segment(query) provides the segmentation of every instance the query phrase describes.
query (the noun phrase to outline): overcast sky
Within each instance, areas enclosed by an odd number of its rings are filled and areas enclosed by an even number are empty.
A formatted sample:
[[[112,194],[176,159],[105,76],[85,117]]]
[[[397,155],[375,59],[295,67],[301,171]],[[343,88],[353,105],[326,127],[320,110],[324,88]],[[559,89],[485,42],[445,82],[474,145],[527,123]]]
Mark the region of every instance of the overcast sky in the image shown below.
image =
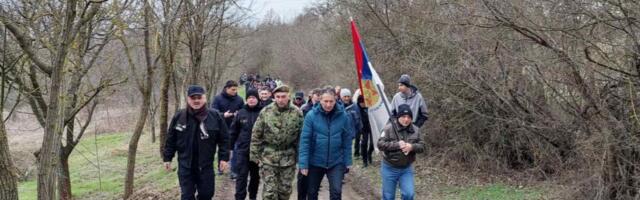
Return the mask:
[[[285,22],[289,22],[293,20],[297,15],[302,13],[304,8],[310,6],[314,3],[320,0],[242,0],[239,4],[245,7],[251,6],[251,12],[250,12],[253,17],[250,21],[253,23],[262,21],[265,15],[269,10],[273,9]]]

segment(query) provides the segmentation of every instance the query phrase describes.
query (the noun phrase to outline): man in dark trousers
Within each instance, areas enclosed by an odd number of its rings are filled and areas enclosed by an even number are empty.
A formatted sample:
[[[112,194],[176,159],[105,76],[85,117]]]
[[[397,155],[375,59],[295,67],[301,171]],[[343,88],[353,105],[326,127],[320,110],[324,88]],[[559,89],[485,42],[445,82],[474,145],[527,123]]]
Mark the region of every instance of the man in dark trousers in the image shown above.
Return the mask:
[[[360,120],[362,125],[360,130],[356,137],[356,145],[360,145],[353,148],[359,149],[362,154],[363,167],[367,167],[368,165],[372,163],[372,154],[374,150],[374,146],[371,128],[368,115],[368,109],[365,104],[363,95],[359,95],[357,98],[357,103],[354,103],[354,105],[359,112],[357,112],[360,116]],[[357,141],[358,135],[362,139]]]
[[[259,93],[255,90],[248,90],[246,93],[246,103],[243,108],[239,110],[231,125],[230,130],[229,129],[232,144],[234,144],[236,148],[233,153],[236,160],[236,164],[235,169],[237,174],[235,200],[244,200],[247,195],[247,189],[249,193],[249,199],[253,200],[257,198],[257,194],[260,180],[259,167],[257,163],[249,161],[250,145],[252,133],[252,129],[260,112],[261,108],[259,105]],[[251,179],[247,188],[247,180],[250,175]]]
[[[164,167],[168,172],[172,171],[171,162],[176,152],[178,153],[178,174],[181,191],[181,200],[204,200],[208,200],[212,199],[214,192],[214,185],[215,175],[213,167],[214,159],[217,147],[219,166],[224,172],[228,168],[229,152],[229,136],[224,121],[217,111],[213,110],[207,108],[205,92],[204,87],[193,85],[188,88],[187,108],[177,111],[171,121],[169,128],[163,155]],[[197,191],[197,197],[194,195]]]
[[[242,98],[237,95],[238,83],[232,80],[228,80],[225,85],[222,92],[214,98],[214,100],[211,105],[211,107],[220,112],[224,119],[227,127],[229,127],[235,116],[237,111],[243,107],[244,103]],[[231,162],[231,177],[233,180],[236,176],[235,167],[235,158],[232,157]],[[235,150],[234,146],[231,146],[230,149]],[[221,173],[221,171],[218,172]]]
[[[319,106],[316,106],[305,116],[299,145],[298,166],[301,174],[308,177],[308,190],[307,192],[309,200],[317,200],[319,188],[323,178],[327,177],[329,184],[330,200],[339,200],[342,196],[342,182],[344,178],[344,174],[349,171],[352,164],[352,150],[351,143],[353,131],[352,121],[341,104],[336,104],[335,93],[333,88],[323,90]]]
[[[211,105],[211,107],[221,112],[225,120],[227,126],[229,127],[235,116],[237,111],[243,107],[244,103],[241,97],[237,96],[238,83],[232,80],[228,80],[225,85],[222,92],[214,98],[214,100]]]

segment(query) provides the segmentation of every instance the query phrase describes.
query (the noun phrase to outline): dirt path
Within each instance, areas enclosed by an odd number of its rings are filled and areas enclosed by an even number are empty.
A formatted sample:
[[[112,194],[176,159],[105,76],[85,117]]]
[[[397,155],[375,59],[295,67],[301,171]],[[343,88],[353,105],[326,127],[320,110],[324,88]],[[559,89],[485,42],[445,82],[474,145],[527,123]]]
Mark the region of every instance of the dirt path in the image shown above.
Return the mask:
[[[376,199],[370,195],[372,194],[366,194],[366,191],[370,191],[367,184],[362,184],[357,177],[353,174],[348,174],[346,177],[345,183],[343,184],[342,199],[355,200]],[[235,187],[235,182],[226,176],[222,181],[216,183],[216,194],[214,199],[234,199]],[[326,177],[323,181],[319,194],[318,199],[329,199],[328,183]],[[292,194],[290,200],[297,200],[297,193],[295,183],[295,177],[294,180],[294,184]],[[262,188],[262,183],[258,193],[258,199],[263,199],[261,198]]]

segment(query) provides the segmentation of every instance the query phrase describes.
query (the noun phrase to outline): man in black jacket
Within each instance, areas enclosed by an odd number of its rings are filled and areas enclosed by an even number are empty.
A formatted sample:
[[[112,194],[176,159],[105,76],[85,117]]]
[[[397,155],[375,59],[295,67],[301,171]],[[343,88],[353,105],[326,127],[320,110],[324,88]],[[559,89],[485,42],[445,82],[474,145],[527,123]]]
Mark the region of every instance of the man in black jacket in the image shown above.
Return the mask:
[[[228,168],[229,152],[229,138],[226,125],[218,112],[207,108],[206,101],[205,90],[201,86],[193,85],[188,88],[187,108],[177,112],[172,119],[169,128],[163,155],[164,167],[169,173],[172,169],[171,162],[177,151],[178,155],[178,174],[181,191],[181,200],[192,200],[196,199],[195,193],[198,192],[197,199],[201,200],[205,199],[209,200],[213,197],[215,174],[213,168],[214,159],[217,146],[219,166],[224,172]]]
[[[242,98],[238,96],[237,92],[238,86],[237,82],[232,80],[228,80],[225,84],[222,92],[214,98],[214,100],[211,105],[212,108],[220,112],[224,119],[226,126],[229,127],[238,110],[241,109],[244,104]],[[236,177],[235,166],[235,158],[231,157],[231,173],[230,175],[233,180]],[[230,146],[230,150],[234,150],[234,146]],[[221,172],[219,169],[219,175]]]
[[[238,83],[232,80],[228,80],[225,85],[222,92],[214,98],[214,100],[211,105],[211,107],[221,112],[225,120],[227,127],[229,127],[235,116],[236,112],[243,107],[244,103],[241,97],[237,96]]]
[[[231,125],[229,130],[232,143],[230,143],[236,147],[233,153],[236,160],[235,170],[237,174],[235,200],[244,200],[247,194],[247,189],[249,193],[249,199],[256,199],[260,180],[259,167],[256,163],[249,161],[249,149],[251,141],[253,127],[260,112],[261,108],[258,104],[259,98],[258,92],[255,90],[248,90],[246,93],[246,103],[243,108],[239,110]],[[247,180],[249,176],[251,177],[248,189],[247,186]]]
[[[262,87],[259,91],[259,106],[261,107],[265,107],[273,102],[272,97],[271,89],[268,87]]]

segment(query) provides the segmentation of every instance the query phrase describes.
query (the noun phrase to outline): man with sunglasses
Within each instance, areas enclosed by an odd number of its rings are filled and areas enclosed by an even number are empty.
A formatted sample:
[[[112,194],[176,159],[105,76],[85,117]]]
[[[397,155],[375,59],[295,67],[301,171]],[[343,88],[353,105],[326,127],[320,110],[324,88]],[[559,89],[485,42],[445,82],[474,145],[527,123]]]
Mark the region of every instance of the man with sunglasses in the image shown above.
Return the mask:
[[[197,85],[193,85],[188,87],[187,96],[187,108],[177,111],[171,121],[168,132],[165,148],[163,154],[164,167],[169,173],[172,169],[171,162],[177,151],[178,155],[178,175],[181,192],[181,200],[205,199],[210,200],[214,194],[214,184],[215,176],[213,164],[216,151],[217,149],[219,166],[221,170],[226,171],[228,167],[229,153],[229,137],[224,120],[217,111],[207,108],[205,92],[203,87]]]

